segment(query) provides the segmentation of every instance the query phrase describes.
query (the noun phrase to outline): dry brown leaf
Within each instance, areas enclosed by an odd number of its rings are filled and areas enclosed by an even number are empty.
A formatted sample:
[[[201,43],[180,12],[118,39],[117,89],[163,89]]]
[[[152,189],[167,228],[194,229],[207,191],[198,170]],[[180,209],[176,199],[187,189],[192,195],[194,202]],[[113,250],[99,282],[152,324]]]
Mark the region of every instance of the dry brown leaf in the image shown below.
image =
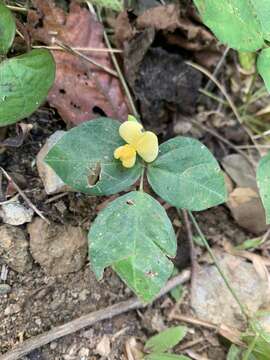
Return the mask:
[[[100,69],[76,55],[66,52],[58,50],[52,51],[57,66],[56,79],[54,86],[50,92],[48,98],[50,105],[56,108],[63,119],[68,124],[75,125],[94,118],[101,114],[120,119],[125,120],[129,112],[125,97],[123,94],[119,80],[115,77]],[[51,45],[55,39],[71,47],[93,48],[104,48],[103,35],[103,27],[86,8],[83,8],[74,1],[71,2],[69,14],[65,14],[63,10],[55,6],[53,1],[34,0],[33,2],[37,10],[29,12],[28,19],[28,28],[33,39]],[[90,58],[105,67],[112,68],[112,66],[109,53],[91,53]]]
[[[142,360],[144,356],[142,351],[142,347],[133,336],[126,341],[125,346],[126,353],[128,360]]]
[[[151,27],[158,31],[162,30],[169,33],[166,36],[167,40],[170,44],[179,46],[192,51],[198,51],[206,49],[209,50],[209,45],[214,44],[214,38],[212,34],[202,26],[199,25],[189,19],[187,15],[182,15],[179,6],[175,4],[170,4],[166,6],[159,6],[148,9],[136,19],[136,25],[138,29],[145,29]],[[175,29],[179,32],[174,33]]]
[[[136,24],[139,29],[144,29],[152,26],[155,30],[162,30],[173,31],[177,29],[180,25],[180,7],[174,4],[171,4],[166,6],[158,6],[151,8],[147,10],[141,15],[137,18]]]
[[[267,228],[265,217],[265,212],[262,203],[258,194],[255,189],[249,188],[243,188],[239,187],[229,194],[229,199],[227,204],[236,222],[242,227],[255,234],[259,234],[266,230]]]
[[[270,280],[269,273],[267,267],[268,266],[270,266],[270,260],[267,258],[251,252],[244,250],[238,250],[229,243],[230,242],[224,241],[223,246],[225,251],[231,255],[241,257],[249,260],[252,262],[255,269],[258,274],[261,278],[262,279],[267,280],[270,285]]]

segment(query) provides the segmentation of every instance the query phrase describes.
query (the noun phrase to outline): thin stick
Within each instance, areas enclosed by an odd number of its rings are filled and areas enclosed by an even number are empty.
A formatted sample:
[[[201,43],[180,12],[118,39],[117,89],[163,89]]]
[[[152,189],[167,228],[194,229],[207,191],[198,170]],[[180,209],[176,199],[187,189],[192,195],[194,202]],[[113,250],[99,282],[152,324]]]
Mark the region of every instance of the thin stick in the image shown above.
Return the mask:
[[[230,49],[230,47],[226,47],[226,48],[223,53],[223,54],[220,59],[216,66],[216,67],[212,75],[215,79],[218,74],[228,53]],[[209,79],[205,87],[204,86],[204,91],[209,91],[211,87],[212,79]]]
[[[106,52],[118,53],[122,53],[123,51],[119,49],[109,48],[103,48],[85,47],[70,47],[74,50],[82,52],[103,52],[108,53]],[[46,49],[51,50],[55,50],[64,51],[66,50],[59,46],[48,46],[34,45],[36,46],[32,46],[32,48],[41,49],[45,48]]]
[[[233,102],[231,98],[224,87],[222,85],[210,72],[203,67],[197,64],[187,61],[186,64],[194,68],[199,71],[205,75],[217,86],[224,96],[229,104],[235,116],[238,121],[243,127],[245,131],[248,135],[255,146],[257,145],[254,139],[252,134],[249,130],[249,129],[245,127],[236,107]],[[260,154],[260,150],[257,148],[258,153]]]
[[[55,38],[55,43],[63,49],[78,56],[86,61],[108,73],[113,76],[118,77],[118,73],[108,67],[100,64],[95,61],[77,50],[76,50],[68,45],[63,43],[56,39]]]
[[[254,167],[254,162],[247,156],[245,152],[244,152],[237,146],[236,146],[224,137],[223,137],[220,135],[215,131],[204,125],[199,123],[196,121],[192,119],[189,120],[194,124],[194,125],[199,127],[203,130],[209,133],[218,139],[225,144],[233,149],[238,153],[242,155],[252,166],[253,169]]]
[[[212,259],[213,260],[216,267],[221,276],[232,295],[239,306],[244,317],[247,322],[249,319],[249,315],[245,307],[241,302],[238,297],[238,296],[235,291],[230,284],[225,274],[221,268],[217,259],[211,248],[208,243],[197,222],[191,211],[188,211],[189,217],[190,215],[191,220],[197,231],[206,248]]]
[[[5,5],[11,10],[17,12],[27,13],[28,11],[28,9],[23,7],[13,6],[9,5]]]
[[[187,235],[190,249],[191,270],[191,298],[192,298],[194,293],[195,287],[195,283],[197,268],[197,264],[196,260],[195,249],[193,239],[192,229],[191,226],[187,211],[186,210],[182,210],[184,223],[185,225]],[[177,211],[180,218],[180,211],[177,207]]]
[[[8,181],[12,182],[13,185],[18,192],[27,203],[34,211],[39,216],[45,221],[46,221],[46,223],[50,224],[50,221],[42,214],[40,210],[37,209],[37,208],[24,193],[10,176],[1,166],[0,168],[1,170],[4,175],[7,179]]]
[[[131,94],[129,88],[123,75],[115,55],[116,54],[112,53],[111,54],[112,61],[115,67],[120,81],[124,90],[129,101],[130,106],[134,116],[138,119],[139,118],[139,114],[137,110]],[[105,30],[104,31],[104,39],[106,44],[108,48],[111,48],[111,46],[109,38]],[[98,19],[102,24],[102,18],[100,13],[98,10]]]
[[[0,357],[0,360],[17,360],[36,349],[60,338],[92,325],[100,321],[109,319],[132,310],[143,308],[148,305],[143,303],[137,298],[132,298],[132,299],[118,303],[101,310],[96,311],[80,317],[65,324],[54,328],[51,330],[26,341],[20,344],[10,351]],[[168,282],[155,299],[156,300],[170,291],[177,286],[188,281],[190,277],[190,271],[185,269],[182,273],[168,281]]]

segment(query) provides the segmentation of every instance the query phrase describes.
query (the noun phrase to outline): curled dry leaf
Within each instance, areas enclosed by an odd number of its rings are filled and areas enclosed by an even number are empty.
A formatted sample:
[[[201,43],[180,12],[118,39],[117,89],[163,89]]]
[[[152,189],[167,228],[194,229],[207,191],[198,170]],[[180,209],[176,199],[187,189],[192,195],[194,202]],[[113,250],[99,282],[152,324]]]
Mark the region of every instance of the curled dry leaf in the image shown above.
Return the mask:
[[[171,4],[166,6],[159,6],[151,8],[147,10],[137,18],[136,24],[139,29],[144,29],[148,27],[152,27],[157,30],[161,30],[174,31],[180,26],[180,7],[174,4]]]
[[[48,98],[50,105],[56,108],[63,119],[67,124],[75,125],[94,118],[101,114],[116,118],[125,120],[129,112],[125,97],[123,94],[118,78],[91,64],[81,57],[70,52],[58,50],[52,51],[56,64],[56,80],[54,86],[50,92]],[[28,15],[28,29],[33,39],[49,45],[57,41],[70,47],[93,48],[105,48],[103,40],[103,27],[87,9],[72,1],[70,7],[68,15],[60,8],[56,6],[52,0],[45,1],[39,0],[33,0],[36,11],[30,11]],[[83,53],[96,62],[105,67],[112,68],[110,54],[106,52],[93,52],[89,57],[89,53]]]

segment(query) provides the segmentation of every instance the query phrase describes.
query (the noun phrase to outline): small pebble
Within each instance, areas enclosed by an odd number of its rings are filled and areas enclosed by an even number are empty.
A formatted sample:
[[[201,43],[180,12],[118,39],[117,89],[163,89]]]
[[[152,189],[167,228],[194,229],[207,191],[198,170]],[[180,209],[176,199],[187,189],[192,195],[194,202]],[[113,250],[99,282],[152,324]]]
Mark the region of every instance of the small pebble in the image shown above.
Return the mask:
[[[7,284],[0,284],[0,296],[6,295],[6,294],[10,293],[11,289],[11,287]]]

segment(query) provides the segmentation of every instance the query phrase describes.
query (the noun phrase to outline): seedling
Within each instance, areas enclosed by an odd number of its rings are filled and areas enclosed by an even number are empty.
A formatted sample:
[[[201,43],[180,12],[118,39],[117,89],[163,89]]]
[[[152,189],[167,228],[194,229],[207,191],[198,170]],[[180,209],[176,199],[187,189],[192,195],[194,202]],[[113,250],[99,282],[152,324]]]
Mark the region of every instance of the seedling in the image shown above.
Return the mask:
[[[159,333],[159,334],[152,337],[147,341],[144,347],[145,353],[149,353],[142,358],[145,360],[187,360],[191,359],[182,355],[178,355],[172,354],[167,351],[171,350],[174,347],[180,342],[181,342],[186,335],[188,329],[184,326],[179,326],[175,327],[172,327],[166,330]]]
[[[33,50],[25,54],[11,58],[5,58],[12,45],[15,36],[16,28],[15,20],[9,9],[0,1],[0,60],[3,60],[0,64],[0,127],[12,124],[30,115],[43,103],[47,96],[49,90],[53,84],[55,75],[55,64],[52,56],[49,51],[44,49],[38,50]]]
[[[75,190],[91,195],[101,196],[114,194],[127,190],[139,181],[139,190],[126,193],[110,203],[107,208],[100,212],[91,226],[89,233],[89,255],[92,268],[98,279],[101,279],[105,268],[111,266],[128,286],[145,302],[153,300],[173,272],[173,264],[170,259],[175,257],[177,244],[173,226],[164,209],[156,199],[142,190],[145,173],[149,184],[156,194],[173,206],[194,211],[200,211],[222,203],[227,199],[223,174],[216,160],[207,148],[197,140],[184,137],[177,137],[169,140],[159,146],[156,135],[149,131],[145,131],[140,123],[134,118],[130,116],[128,121],[121,123],[116,120],[102,117],[82,124],[68,131],[49,152],[45,160],[65,183]]]

